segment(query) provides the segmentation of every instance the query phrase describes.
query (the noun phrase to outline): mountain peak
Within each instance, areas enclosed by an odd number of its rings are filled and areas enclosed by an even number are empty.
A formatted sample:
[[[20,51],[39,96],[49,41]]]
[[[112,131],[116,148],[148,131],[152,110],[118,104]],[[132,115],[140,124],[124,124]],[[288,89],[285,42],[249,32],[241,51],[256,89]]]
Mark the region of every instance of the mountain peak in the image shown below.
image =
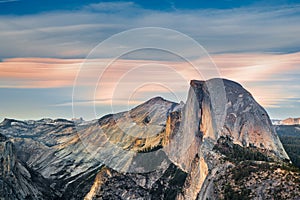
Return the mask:
[[[191,80],[190,82],[190,86],[193,87],[199,87],[203,85],[204,84],[210,84],[212,85],[221,84],[225,86],[230,87],[243,88],[242,85],[234,81],[228,79],[220,78],[213,78],[211,79],[203,81],[205,80]]]
[[[170,101],[167,100],[159,96],[152,98],[141,104],[131,109],[131,111],[135,111],[142,110],[146,112],[147,112],[147,109],[151,109],[150,110],[154,109],[158,107],[169,107],[169,105],[174,105],[174,106],[178,105],[177,103]]]
[[[190,83],[191,88],[192,87],[196,87],[204,84],[205,82],[206,81],[196,80],[191,80]]]
[[[157,97],[154,97],[141,104],[141,105],[148,104],[155,104],[163,102],[171,102],[167,100],[160,96],[155,96]]]
[[[6,128],[10,127],[13,122],[24,123],[24,122],[17,120],[13,119],[5,118],[0,124],[1,127]]]

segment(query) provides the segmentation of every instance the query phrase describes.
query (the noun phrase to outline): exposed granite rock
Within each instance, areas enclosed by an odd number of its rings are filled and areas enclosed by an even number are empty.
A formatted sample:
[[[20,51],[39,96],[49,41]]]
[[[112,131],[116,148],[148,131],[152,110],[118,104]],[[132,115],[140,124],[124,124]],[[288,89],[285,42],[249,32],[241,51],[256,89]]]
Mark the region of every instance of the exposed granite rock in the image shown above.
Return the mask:
[[[250,93],[237,83],[227,80],[223,80],[223,84],[220,83],[220,79],[211,79],[203,84],[193,80],[191,85],[197,85],[197,87],[193,87],[196,94],[205,91],[205,95],[209,96],[202,99],[210,99],[210,101],[203,102],[202,107],[203,111],[207,107],[208,112],[202,112],[202,118],[208,118],[212,116],[213,123],[206,119],[206,123],[201,124],[201,129],[206,131],[204,134],[204,138],[209,138],[215,141],[222,135],[228,135],[232,137],[234,142],[243,146],[254,146],[272,151],[281,158],[288,158],[276,133],[267,112],[258,104]],[[216,88],[223,86],[225,92],[225,96],[213,93],[215,96],[211,96],[212,91]],[[209,104],[213,104],[214,100],[222,97],[226,98],[225,104],[218,104],[217,108]],[[213,127],[213,132],[208,128],[202,126]],[[224,111],[224,114],[223,114],[219,111]],[[205,89],[198,89],[202,87]],[[208,117],[204,116],[208,114]]]
[[[245,147],[232,143],[231,139],[227,137],[221,137],[214,149],[217,153],[221,153],[222,157],[218,159],[220,163],[215,167],[214,172],[212,172],[207,180],[211,184],[204,183],[205,189],[202,190],[198,197],[201,199],[210,195],[210,199],[292,199],[300,199],[300,188],[299,184],[300,176],[300,170],[289,163],[280,162],[277,157],[271,156],[266,152],[262,152],[262,149],[250,147]]]
[[[180,114],[176,113],[171,114],[167,122],[167,135],[170,140],[165,148],[168,156],[170,160],[190,175],[195,174],[187,179],[183,189],[184,193],[183,198],[196,199],[201,190],[204,180],[219,165],[211,159],[216,159],[216,156],[210,153],[220,137],[225,136],[232,138],[233,142],[244,147],[256,147],[269,152],[280,159],[289,159],[272,125],[268,115],[264,109],[258,104],[249,92],[245,90],[242,86],[232,81],[220,79],[214,79],[207,81],[199,81],[195,80],[191,81],[191,86],[186,104],[182,109]],[[196,162],[199,156],[201,161]]]
[[[45,179],[38,173],[33,171],[24,164],[18,160],[15,151],[13,143],[7,139],[5,139],[6,137],[0,134],[1,141],[0,142],[0,198],[3,199],[10,200],[21,199],[19,200],[28,199],[54,199],[57,197],[54,191],[51,190],[49,181]]]
[[[16,123],[9,121],[0,126],[0,131],[9,137],[16,143],[18,156],[35,171],[39,173],[45,178],[51,181],[51,187],[57,192],[61,199],[81,199],[88,193],[98,172],[104,164],[119,171],[135,171],[146,172],[155,170],[164,171],[169,167],[170,161],[161,149],[164,138],[165,125],[167,116],[178,104],[156,97],[127,112],[106,116],[98,120],[89,123],[83,122],[75,122],[59,119],[58,120],[46,119],[35,121],[15,121]],[[154,182],[160,177],[161,173],[157,173],[156,177],[149,178]]]
[[[50,185],[45,184],[43,185],[47,191],[53,190],[57,195],[56,200],[58,197],[63,198],[66,192],[67,194],[70,189],[73,196],[84,196],[86,192],[88,192],[97,172],[101,166],[97,163],[92,161],[89,153],[78,153],[84,149],[79,139],[78,143],[71,148],[62,149],[73,142],[77,136],[78,139],[77,131],[73,122],[63,119],[58,119],[54,120],[50,119],[35,120],[26,121],[8,120],[0,126],[0,133],[5,134],[15,145],[15,153],[20,161],[29,168],[28,169],[38,174],[45,180],[44,182],[50,182]],[[80,181],[87,189],[80,187],[80,190],[75,190],[79,185]],[[85,124],[84,127],[90,126],[92,123]],[[87,177],[91,176],[90,181]]]
[[[149,199],[175,199],[176,195],[180,192],[183,184],[186,178],[187,174],[179,169],[175,165],[171,164],[165,171],[159,173],[157,172],[152,172],[140,174],[132,174],[128,173],[124,174],[120,173],[106,167],[102,168],[96,177],[93,185],[91,189],[84,199],[86,200],[97,199],[142,199],[140,200]]]

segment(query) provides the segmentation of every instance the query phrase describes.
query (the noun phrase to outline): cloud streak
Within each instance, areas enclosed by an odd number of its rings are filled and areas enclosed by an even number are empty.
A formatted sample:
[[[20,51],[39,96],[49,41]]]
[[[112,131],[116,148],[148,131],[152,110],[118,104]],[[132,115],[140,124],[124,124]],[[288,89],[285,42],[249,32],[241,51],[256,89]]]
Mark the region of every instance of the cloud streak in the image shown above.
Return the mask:
[[[74,81],[81,66],[84,61],[87,69],[82,76],[82,81],[77,82],[76,87],[88,87],[87,93],[78,98],[89,103],[92,101],[95,87],[99,87],[96,93],[96,99],[105,99],[105,101],[97,101],[97,103],[109,104],[111,99],[120,99],[120,103],[122,99],[128,99],[130,95],[137,93],[137,101],[162,93],[185,93],[188,89],[189,80],[194,79],[197,71],[190,67],[188,63],[182,62],[138,60],[128,60],[120,59],[113,63],[104,73],[100,83],[94,81],[92,77],[98,77],[99,69],[107,67],[101,64],[107,62],[107,60],[96,59],[87,61],[82,59],[64,59],[42,58],[16,58],[12,59],[5,59],[0,64],[1,88],[44,88],[73,87]],[[242,54],[221,54],[213,55],[212,58],[218,67],[221,77],[231,79],[242,83],[254,96],[259,102],[268,107],[276,107],[284,100],[300,97],[296,91],[300,89],[295,86],[290,86],[291,79],[290,74],[295,75],[294,81],[300,83],[299,73],[300,53],[284,54],[240,53]],[[200,69],[203,74],[209,73],[210,69],[204,67]],[[185,96],[183,94],[178,100],[184,100]],[[85,103],[80,102],[81,105]]]
[[[21,1],[19,0],[0,0],[0,4],[3,3],[7,3]]]

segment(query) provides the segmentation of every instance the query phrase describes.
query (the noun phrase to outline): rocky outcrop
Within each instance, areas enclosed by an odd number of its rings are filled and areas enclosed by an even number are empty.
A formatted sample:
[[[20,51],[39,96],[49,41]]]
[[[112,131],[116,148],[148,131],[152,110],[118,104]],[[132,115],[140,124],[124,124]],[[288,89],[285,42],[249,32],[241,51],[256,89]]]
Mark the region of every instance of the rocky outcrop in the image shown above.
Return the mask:
[[[245,90],[242,86],[232,81],[219,79],[214,79],[207,81],[199,81],[195,80],[191,81],[191,86],[187,101],[180,114],[177,112],[170,115],[167,125],[168,129],[173,129],[167,131],[168,138],[171,138],[165,149],[170,160],[191,176],[186,180],[183,198],[196,199],[201,190],[204,180],[216,166],[216,162],[212,161],[217,157],[211,153],[213,148],[217,141],[221,136],[227,136],[232,138],[233,142],[244,147],[256,147],[270,152],[281,159],[289,159],[272,125],[268,115],[264,109],[258,104],[249,92]]]
[[[205,82],[204,84],[197,81],[192,81],[191,85],[197,85],[197,87],[193,87],[196,94],[203,92],[197,88],[202,86],[206,92],[202,106],[202,122],[199,129],[203,130],[204,139],[210,139],[216,142],[219,137],[226,135],[232,137],[234,142],[243,146],[255,146],[259,148],[266,149],[273,152],[278,156],[284,159],[288,157],[282,146],[282,145],[273,127],[270,119],[266,111],[258,104],[250,93],[237,83],[227,80],[213,79]],[[215,88],[219,88],[223,86],[222,92],[214,92]],[[223,103],[218,101],[222,101],[218,99],[222,99]],[[205,99],[209,99],[206,102]]]
[[[97,175],[95,179],[94,183],[91,189],[84,199],[86,200],[97,199],[144,199],[174,199],[178,193],[180,193],[181,189],[186,178],[187,174],[180,170],[175,165],[171,164],[164,172],[152,172],[140,174],[133,174],[129,173],[123,174],[115,171],[104,166]]]
[[[90,155],[83,152],[79,154],[84,148],[78,139],[78,143],[71,143],[78,137],[74,122],[63,119],[47,119],[23,121],[19,121],[10,119],[6,119],[0,126],[0,133],[9,137],[11,142],[15,148],[14,154],[23,165],[30,171],[34,173],[33,179],[38,175],[39,178],[36,180],[42,179],[41,184],[46,191],[55,191],[56,198],[71,199],[66,193],[70,193],[75,197],[82,197],[87,192],[88,192],[96,174],[101,166],[96,163],[86,155]],[[90,126],[93,122],[84,125],[85,127]],[[75,145],[71,148],[69,144],[73,144]],[[33,196],[33,200],[38,198]],[[70,147],[68,148],[61,148],[63,147]]]
[[[27,165],[18,160],[16,155],[14,146],[12,142],[8,140],[9,139],[0,133],[0,194],[0,198],[8,200],[23,199],[52,199],[57,197],[54,191],[50,188],[50,184],[48,180],[44,179],[41,175],[36,172],[32,171]]]
[[[213,150],[222,157],[215,159],[216,164],[213,170],[205,181],[202,189],[198,196],[198,199],[205,199],[209,197],[209,199],[272,199],[276,198],[281,199],[298,199],[300,187],[297,186],[300,175],[300,170],[289,163],[286,163],[278,161],[278,157],[269,154],[261,149],[253,147],[243,147],[237,144],[234,144],[230,137],[221,137],[218,141]]]

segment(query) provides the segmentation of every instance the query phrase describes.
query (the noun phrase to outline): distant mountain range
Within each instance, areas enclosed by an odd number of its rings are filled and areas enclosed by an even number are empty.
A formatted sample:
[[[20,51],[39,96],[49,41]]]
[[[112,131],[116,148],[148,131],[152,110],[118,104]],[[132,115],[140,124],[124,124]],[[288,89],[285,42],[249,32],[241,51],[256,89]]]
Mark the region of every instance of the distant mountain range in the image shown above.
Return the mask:
[[[272,123],[275,125],[300,125],[300,118],[286,118],[288,119],[280,120],[272,120]]]
[[[206,81],[191,80],[187,101],[180,104],[156,97],[128,111],[109,115],[88,122],[81,120],[49,119],[22,121],[6,118],[0,125],[0,198],[5,199],[107,199],[187,199],[191,200],[222,199],[300,199],[299,181],[300,177],[299,169],[292,165],[288,156],[267,113],[241,85],[232,81],[223,79],[213,79]]]

